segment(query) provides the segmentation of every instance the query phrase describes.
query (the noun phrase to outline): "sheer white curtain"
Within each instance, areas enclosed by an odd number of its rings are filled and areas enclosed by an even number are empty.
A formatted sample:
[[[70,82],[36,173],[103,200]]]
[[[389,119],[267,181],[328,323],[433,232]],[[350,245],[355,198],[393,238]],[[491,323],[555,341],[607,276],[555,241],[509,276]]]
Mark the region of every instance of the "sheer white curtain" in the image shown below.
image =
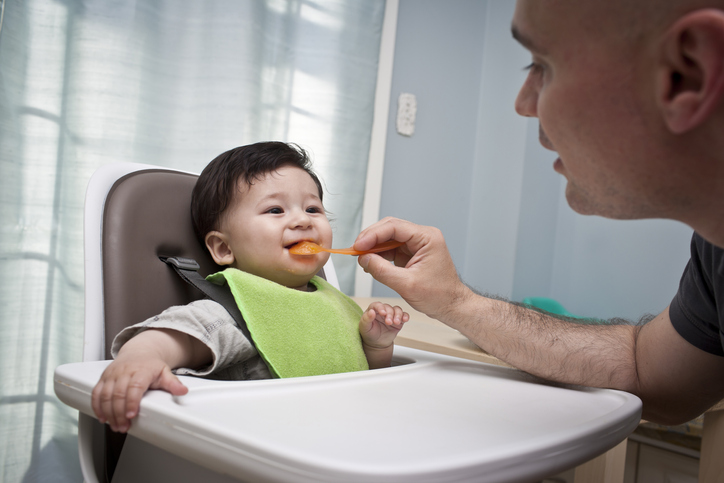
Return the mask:
[[[0,479],[4,481],[79,481],[75,437],[76,414],[54,398],[51,373],[57,365],[81,359],[83,305],[82,213],[85,187],[92,172],[105,163],[131,161],[199,171],[217,154],[232,147],[261,140],[288,140],[308,149],[327,187],[327,208],[333,213],[336,245],[349,246],[359,229],[370,137],[384,0],[352,2],[341,0],[0,0],[3,10],[0,38],[0,359],[3,369],[0,384]],[[335,259],[344,292],[353,293],[354,259]]]

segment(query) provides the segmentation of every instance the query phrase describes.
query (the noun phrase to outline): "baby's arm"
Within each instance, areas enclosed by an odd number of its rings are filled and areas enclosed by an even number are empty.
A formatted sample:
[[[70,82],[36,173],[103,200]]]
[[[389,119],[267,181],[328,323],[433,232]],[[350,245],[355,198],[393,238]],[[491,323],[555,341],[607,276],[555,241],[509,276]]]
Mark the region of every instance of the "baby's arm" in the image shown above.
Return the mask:
[[[125,432],[130,428],[130,420],[137,415],[141,398],[148,389],[162,389],[174,395],[184,395],[189,391],[170,370],[180,367],[199,367],[210,363],[212,356],[211,350],[197,339],[179,331],[163,329],[149,329],[138,334],[123,345],[114,361],[107,367],[92,393],[92,407],[98,418],[103,423],[108,422],[114,431]]]
[[[393,307],[380,302],[373,302],[362,315],[359,328],[363,343],[363,347],[370,369],[389,367],[391,363],[394,340],[404,323],[409,320],[409,315],[397,306]]]

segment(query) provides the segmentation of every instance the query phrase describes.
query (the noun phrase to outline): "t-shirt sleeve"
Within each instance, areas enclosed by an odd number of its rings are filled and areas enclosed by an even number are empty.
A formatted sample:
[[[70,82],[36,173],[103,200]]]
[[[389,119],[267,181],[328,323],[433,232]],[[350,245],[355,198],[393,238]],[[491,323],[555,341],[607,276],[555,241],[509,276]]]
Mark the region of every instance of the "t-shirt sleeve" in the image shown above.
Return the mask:
[[[669,314],[673,327],[683,338],[696,347],[715,355],[724,356],[722,345],[720,322],[721,315],[717,307],[717,293],[721,298],[722,281],[721,270],[724,259],[724,252],[720,249],[707,242],[699,235],[695,233],[691,243],[691,257],[682,276],[678,290],[669,307]]]
[[[206,367],[196,368],[179,368],[174,371],[178,375],[213,376],[224,379],[261,379],[271,377],[266,366],[253,345],[238,328],[233,319],[223,306],[211,300],[204,299],[182,306],[173,306],[158,315],[122,330],[114,339],[111,352],[114,359],[122,346],[133,337],[146,330],[153,329],[171,329],[185,333],[199,340],[209,348],[213,355],[212,363]]]

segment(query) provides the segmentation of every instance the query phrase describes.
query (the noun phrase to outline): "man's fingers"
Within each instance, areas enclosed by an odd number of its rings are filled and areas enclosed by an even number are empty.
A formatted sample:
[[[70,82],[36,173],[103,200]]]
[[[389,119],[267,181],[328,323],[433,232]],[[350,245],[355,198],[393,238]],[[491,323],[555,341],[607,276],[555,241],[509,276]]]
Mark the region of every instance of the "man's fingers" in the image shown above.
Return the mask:
[[[405,278],[405,272],[403,268],[397,267],[377,254],[368,254],[359,257],[359,263],[365,271],[378,281],[397,291],[398,288]]]
[[[387,217],[361,231],[354,244],[355,248],[361,250],[367,250],[378,244],[391,240],[401,241],[406,243],[411,237],[414,232],[412,229],[415,225],[409,222],[395,218]]]

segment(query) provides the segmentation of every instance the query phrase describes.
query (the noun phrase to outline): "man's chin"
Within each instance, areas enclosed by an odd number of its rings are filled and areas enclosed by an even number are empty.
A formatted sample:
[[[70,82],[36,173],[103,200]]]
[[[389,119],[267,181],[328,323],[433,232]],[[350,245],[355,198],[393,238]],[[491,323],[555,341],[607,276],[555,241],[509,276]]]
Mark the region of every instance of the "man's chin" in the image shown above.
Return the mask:
[[[619,203],[618,205],[610,204],[604,204],[593,200],[582,191],[573,186],[569,182],[566,188],[566,197],[568,204],[577,214],[588,216],[598,216],[610,219],[623,220],[643,219],[655,217],[653,215],[644,210],[637,211],[633,209],[634,204]]]
[[[590,216],[595,215],[607,217],[607,216],[601,206],[594,202],[577,188],[572,186],[569,181],[566,188],[566,199],[569,206],[572,210],[581,215]]]

